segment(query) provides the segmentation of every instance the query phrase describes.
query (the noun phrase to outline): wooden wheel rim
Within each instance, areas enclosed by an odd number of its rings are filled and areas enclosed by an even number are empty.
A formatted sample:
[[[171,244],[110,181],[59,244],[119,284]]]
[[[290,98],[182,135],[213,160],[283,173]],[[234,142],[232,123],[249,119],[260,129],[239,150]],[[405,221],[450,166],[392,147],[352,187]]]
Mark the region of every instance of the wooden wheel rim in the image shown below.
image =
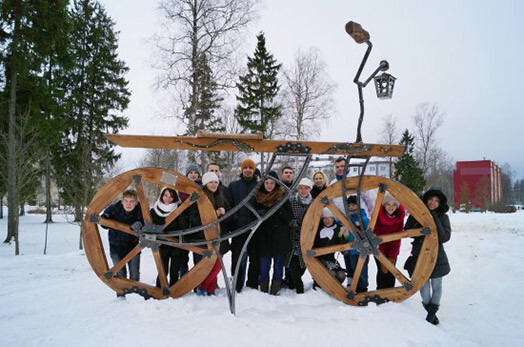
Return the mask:
[[[425,238],[412,276],[405,286],[383,289],[360,293],[348,296],[349,291],[332,276],[328,270],[316,257],[313,246],[323,208],[327,206],[325,202],[329,201],[328,207],[333,208],[332,200],[341,197],[342,182],[340,181],[324,190],[313,202],[304,217],[301,232],[301,249],[304,260],[309,271],[316,282],[330,295],[347,304],[354,305],[364,305],[370,301],[381,302],[385,300],[399,302],[406,299],[418,291],[429,278],[435,265],[438,251],[438,241],[435,223],[428,209],[416,194],[400,183],[378,176],[363,176],[361,188],[362,191],[379,188],[379,193],[375,202],[375,209],[370,217],[369,230],[374,227],[383,196],[386,191],[395,197],[399,202],[423,227],[427,226],[431,232]],[[346,187],[349,193],[358,186],[359,177],[346,178]],[[403,233],[405,236],[399,238],[413,237],[413,233]]]
[[[196,193],[199,197],[196,202],[200,215],[202,226],[216,220],[216,214],[211,203],[201,188],[183,175],[170,170],[155,168],[141,168],[126,172],[115,177],[103,186],[92,199],[89,206],[82,226],[84,247],[87,258],[93,270],[103,282],[118,293],[135,292],[147,297],[153,297],[157,299],[164,299],[168,297],[180,297],[194,288],[204,280],[211,271],[217,259],[217,256],[211,244],[206,245],[208,256],[204,256],[201,260],[174,284],[169,287],[169,293],[164,292],[162,288],[149,284],[124,278],[117,275],[111,276],[109,267],[97,222],[91,216],[97,216],[117,198],[135,181],[140,200],[140,188],[144,180],[159,186],[172,188],[190,195]],[[218,233],[215,228],[204,229],[205,239],[210,240],[218,238]],[[158,259],[154,260],[158,269]],[[195,247],[188,247],[185,249],[192,249]],[[144,215],[144,220],[148,219]]]

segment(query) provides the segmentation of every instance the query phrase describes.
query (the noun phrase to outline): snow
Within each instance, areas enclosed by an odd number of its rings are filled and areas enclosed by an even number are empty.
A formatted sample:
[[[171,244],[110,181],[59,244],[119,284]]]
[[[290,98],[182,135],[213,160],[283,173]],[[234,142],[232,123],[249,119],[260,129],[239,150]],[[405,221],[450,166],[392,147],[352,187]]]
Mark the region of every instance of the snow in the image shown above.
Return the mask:
[[[178,299],[146,300],[136,295],[128,295],[126,300],[117,299],[114,292],[99,280],[91,269],[83,252],[78,250],[79,227],[69,223],[64,215],[55,216],[56,223],[50,225],[48,255],[43,255],[44,230],[43,215],[25,215],[20,219],[20,256],[14,256],[14,245],[0,244],[0,333],[2,346],[147,346],[166,344],[230,346],[310,346],[327,344],[369,346],[416,346],[421,345],[444,346],[521,346],[524,339],[524,304],[520,292],[524,285],[524,210],[513,214],[474,213],[468,214],[450,214],[453,229],[452,240],[445,245],[453,271],[443,281],[444,293],[438,315],[442,324],[433,326],[425,321],[425,314],[417,294],[403,302],[363,307],[348,306],[330,297],[321,290],[313,291],[310,275],[305,274],[306,292],[303,296],[286,289],[277,298],[248,288],[237,296],[237,316],[230,315],[222,276],[219,277],[220,291],[218,297],[199,297],[192,293]],[[154,277],[150,255],[144,254],[141,271],[142,279],[153,283]],[[410,247],[408,240],[403,242],[399,263],[403,264]],[[370,288],[374,286],[375,264],[370,260]],[[0,230],[5,231],[7,220],[6,216],[0,222]]]

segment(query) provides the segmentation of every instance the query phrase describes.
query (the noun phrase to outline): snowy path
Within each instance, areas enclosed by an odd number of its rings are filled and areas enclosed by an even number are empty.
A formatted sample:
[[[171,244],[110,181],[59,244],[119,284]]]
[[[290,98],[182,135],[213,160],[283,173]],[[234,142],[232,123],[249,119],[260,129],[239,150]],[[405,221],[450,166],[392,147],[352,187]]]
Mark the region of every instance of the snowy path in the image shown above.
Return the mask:
[[[247,289],[237,296],[237,317],[230,315],[224,288],[217,297],[202,298],[192,294],[176,300],[146,301],[132,294],[124,301],[117,300],[113,291],[96,278],[82,252],[75,250],[78,245],[78,227],[68,223],[60,216],[54,217],[58,222],[51,225],[48,255],[42,254],[45,227],[42,216],[29,215],[21,218],[21,256],[13,256],[14,245],[0,244],[0,328],[0,346],[141,346],[189,344],[221,346],[285,346],[348,345],[350,341],[359,346],[416,346],[420,345],[455,346],[518,346],[524,344],[524,305],[521,293],[524,283],[524,210],[514,214],[450,214],[453,230],[452,238],[446,247],[453,271],[444,278],[444,291],[439,326],[432,326],[426,322],[418,293],[402,303],[388,303],[380,306],[356,307],[347,306],[331,298],[321,290],[312,291],[310,277],[306,274],[306,293],[300,296],[286,289],[278,298]],[[143,263],[142,278],[153,280],[152,264]],[[403,262],[409,250],[409,243],[404,240],[399,263]],[[0,220],[1,237],[5,238],[6,218]],[[374,275],[374,263],[370,261],[370,280]],[[222,289],[223,280],[219,277]]]

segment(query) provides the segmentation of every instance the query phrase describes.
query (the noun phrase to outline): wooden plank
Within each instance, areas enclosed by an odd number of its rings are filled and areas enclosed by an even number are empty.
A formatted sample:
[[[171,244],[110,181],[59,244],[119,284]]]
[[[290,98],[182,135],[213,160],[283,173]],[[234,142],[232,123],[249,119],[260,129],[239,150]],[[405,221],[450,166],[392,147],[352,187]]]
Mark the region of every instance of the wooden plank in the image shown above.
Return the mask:
[[[383,241],[380,243],[385,243],[397,240],[408,237],[414,237],[421,236],[421,230],[424,228],[419,228],[415,229],[411,229],[403,231],[388,234],[380,235],[376,236],[378,237]]]
[[[349,290],[352,292],[356,292],[357,287],[362,270],[367,257],[360,257],[359,255],[359,259],[358,259],[356,268],[353,275]]]
[[[120,222],[102,217],[100,217],[99,220],[98,224],[107,227],[124,232],[131,235],[136,236],[134,232],[131,228],[131,226]]]
[[[152,223],[152,220],[149,205],[148,199],[144,192],[142,180],[140,182],[136,184],[136,189],[140,203],[140,205],[144,222],[147,223],[147,222]]]
[[[382,206],[382,204],[385,194],[385,192],[381,192],[379,188],[379,190],[375,203],[368,226],[368,229],[374,229],[375,226],[378,218],[379,212]]]
[[[163,265],[160,253],[158,247],[157,250],[152,252],[155,262],[161,287],[164,288],[168,287],[166,272]]]
[[[280,140],[270,140],[248,139],[234,135],[229,136],[211,137],[178,137],[168,136],[134,135],[106,134],[105,136],[111,141],[122,147],[179,149],[211,151],[228,151],[261,152],[273,153],[277,152],[323,154],[365,156],[388,157],[400,157],[404,151],[404,146],[399,145],[371,144],[343,142],[324,142],[302,141]],[[306,147],[309,151],[301,151]]]
[[[116,274],[117,274],[119,270],[120,270],[132,259],[138,254],[141,252],[141,248],[138,244],[119,262],[110,269],[108,269]]]
[[[344,226],[350,230],[354,231],[353,234],[355,234],[356,228],[352,221],[347,219],[345,215],[335,204],[331,203],[327,206],[330,211],[334,213],[337,218],[341,221]]]
[[[394,275],[397,280],[401,283],[409,282],[409,281],[395,266],[392,262],[379,251],[377,256],[375,256],[388,270],[390,272]],[[381,270],[376,270],[379,271]]]
[[[190,206],[197,200],[191,201],[190,197],[188,197],[185,201],[166,217],[164,225],[164,227],[166,227],[172,222]]]
[[[346,243],[338,245],[328,246],[315,248],[310,251],[314,251],[314,256],[316,257],[328,254],[350,250],[353,243],[353,242],[349,243]]]

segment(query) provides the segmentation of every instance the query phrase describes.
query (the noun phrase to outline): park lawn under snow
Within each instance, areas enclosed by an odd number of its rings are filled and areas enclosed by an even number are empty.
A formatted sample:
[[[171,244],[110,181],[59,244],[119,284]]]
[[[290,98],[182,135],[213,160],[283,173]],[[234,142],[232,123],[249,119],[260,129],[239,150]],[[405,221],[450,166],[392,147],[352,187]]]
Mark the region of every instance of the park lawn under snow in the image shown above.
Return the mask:
[[[0,244],[0,346],[162,346],[172,345],[223,346],[296,346],[333,345],[377,346],[458,345],[462,346],[493,345],[519,346],[524,342],[524,302],[520,293],[524,287],[524,210],[513,214],[474,213],[470,214],[450,214],[453,231],[451,240],[445,246],[453,270],[443,281],[444,292],[438,316],[442,324],[433,326],[426,322],[418,293],[402,303],[371,304],[366,307],[348,306],[332,298],[321,290],[312,290],[312,279],[306,271],[306,293],[300,296],[289,290],[282,290],[280,296],[275,297],[247,288],[237,296],[237,316],[230,315],[222,274],[219,278],[220,290],[218,297],[198,297],[192,292],[179,299],[146,300],[136,295],[128,295],[126,300],[118,300],[112,290],[100,281],[91,269],[83,251],[78,250],[79,227],[68,222],[65,216],[54,216],[56,223],[50,225],[48,255],[43,255],[45,225],[41,214],[22,216],[20,222],[20,256],[14,256],[14,245]],[[142,259],[141,276],[143,281],[153,283],[155,277],[150,255],[145,251]],[[399,263],[403,264],[410,247],[409,242],[404,239]],[[374,288],[375,263],[370,260],[370,289]],[[0,220],[1,237],[5,238],[7,217]],[[107,233],[102,231],[103,238],[107,238]],[[229,254],[225,259],[229,265]]]

